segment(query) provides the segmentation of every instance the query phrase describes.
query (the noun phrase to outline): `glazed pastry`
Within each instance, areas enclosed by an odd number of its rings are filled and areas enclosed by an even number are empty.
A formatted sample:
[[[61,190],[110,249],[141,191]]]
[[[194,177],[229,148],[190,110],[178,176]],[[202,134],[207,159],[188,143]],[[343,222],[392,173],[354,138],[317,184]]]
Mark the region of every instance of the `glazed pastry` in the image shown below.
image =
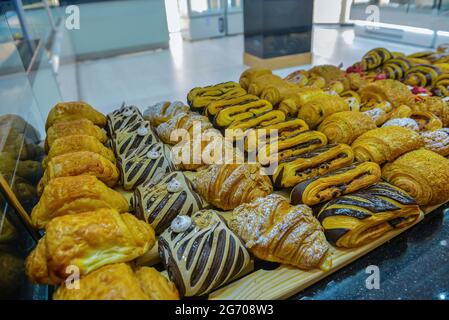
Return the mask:
[[[393,56],[390,51],[384,48],[376,48],[367,52],[362,58],[360,64],[363,71],[372,70],[377,68],[389,60],[393,58]]]
[[[376,128],[376,123],[372,118],[363,113],[356,111],[345,111],[341,112],[335,113],[328,117],[319,125],[318,130],[327,136],[329,143],[341,143],[350,144],[359,136],[368,131]]]
[[[148,183],[138,186],[135,191],[134,198],[134,204],[136,207],[136,216],[141,219],[152,225],[158,235],[168,228],[174,218],[178,215],[190,215],[202,209],[205,205],[200,196],[195,192],[189,180],[185,177],[183,173],[178,171],[169,173],[165,176],[156,184]]]
[[[264,68],[260,68],[254,67],[255,68],[250,68],[244,71],[241,75],[239,81],[240,86],[246,90],[247,90],[249,86],[255,78],[259,77],[260,76],[268,74],[272,74],[272,71],[268,69]]]
[[[242,103],[235,106],[231,106],[223,109],[218,112],[213,120],[216,125],[222,128],[227,128],[234,123],[238,122],[242,122],[246,120],[250,120],[260,115],[265,114],[273,109],[273,106],[268,101],[261,99],[251,100],[246,103]]]
[[[397,126],[412,130],[413,131],[418,131],[420,130],[418,122],[411,118],[395,118],[385,122],[382,126],[383,127],[393,126]]]
[[[350,107],[350,111],[360,111],[361,105],[361,100],[359,95],[355,91],[349,90],[341,93],[340,95],[346,102],[349,106]]]
[[[339,169],[352,163],[354,159],[354,155],[352,149],[348,145],[342,144],[330,144],[305,154],[285,158],[281,160],[273,176],[274,186],[278,188],[285,188],[292,187],[303,181],[325,174],[333,170]]]
[[[431,87],[434,85],[437,78],[442,72],[438,67],[430,64],[421,64],[411,67],[405,74],[404,83],[411,86],[426,87]]]
[[[362,113],[370,118],[374,121],[377,126],[380,126],[387,121],[390,117],[389,113],[388,113],[384,110],[381,108],[377,108],[378,107],[365,111],[362,112]]]
[[[445,101],[439,97],[421,96],[417,97],[414,103],[410,105],[413,111],[429,112],[439,117],[443,124],[443,127],[449,127],[449,105],[447,101]]]
[[[314,217],[310,208],[304,205],[292,206],[287,199],[279,195],[271,194],[266,197],[257,199],[250,203],[241,205],[234,209],[229,225],[231,229],[242,239],[250,252],[259,259],[291,265],[306,270],[318,267],[325,269],[330,268],[331,262],[328,254],[330,247],[319,223]]]
[[[435,152],[443,156],[449,156],[449,128],[436,129],[438,130],[432,131],[422,132],[421,135],[424,141],[424,148]]]
[[[266,176],[261,174],[261,167],[255,164],[243,163],[245,164],[233,164],[211,165],[199,171],[195,177],[193,183],[196,191],[209,203],[224,210],[230,210],[243,203],[249,202],[259,197],[262,197],[272,193],[273,189],[270,179]]]
[[[423,214],[413,198],[408,195],[402,190],[384,182],[379,182],[363,190],[331,200],[321,209],[317,217],[323,227],[327,240],[332,244],[338,247],[350,248],[357,247],[367,244],[382,236],[392,230],[406,227],[420,219]]]
[[[53,300],[179,300],[179,294],[174,284],[167,279],[154,268],[144,267],[138,268],[135,272],[127,263],[119,263],[104,266],[81,278],[79,284],[79,290],[68,289],[65,284],[61,285],[53,295]]]
[[[106,133],[100,128],[94,125],[90,120],[84,119],[75,120],[66,122],[57,122],[47,130],[47,135],[45,143],[45,148],[47,152],[50,150],[55,140],[62,137],[73,135],[88,135],[93,137],[103,144],[106,143],[107,139]]]
[[[417,122],[419,127],[420,132],[421,131],[431,131],[435,130],[443,128],[442,127],[442,122],[438,117],[433,114],[429,112],[426,112],[414,111],[410,114],[410,118]]]
[[[224,109],[232,107],[238,107],[233,109],[241,112],[253,108],[258,108],[262,107],[265,103],[260,99],[256,95],[246,94],[241,96],[227,99],[217,100],[210,103],[204,111],[204,114],[209,117],[210,121],[214,121],[215,116]],[[271,108],[264,110],[265,111],[273,109]]]
[[[90,105],[84,102],[80,101],[75,101],[73,102],[65,102],[56,104],[50,111],[48,115],[45,128],[47,130],[53,125],[58,122],[63,122],[82,119],[87,119],[91,121],[95,125],[99,127],[104,127],[107,121],[105,116],[101,113],[96,110]]]
[[[136,149],[131,149],[117,158],[117,165],[120,171],[120,183],[125,190],[131,190],[144,183],[150,181],[157,183],[167,173],[174,170],[174,166],[172,162],[169,147],[160,142],[150,145],[146,145]]]
[[[302,119],[308,124],[310,128],[314,128],[318,126],[325,118],[335,113],[343,111],[349,111],[349,106],[347,102],[342,98],[338,96],[334,95],[321,95],[303,105],[299,110],[298,114],[298,118]]]
[[[305,70],[297,70],[287,75],[284,79],[286,81],[295,84],[299,86],[303,86],[307,85],[308,81],[309,73]]]
[[[348,194],[364,188],[379,181],[381,176],[381,170],[378,164],[371,162],[358,162],[346,167],[331,172],[325,175],[310,179],[300,183],[292,189],[290,197],[292,204],[300,204],[315,205],[333,199],[342,195]]]
[[[247,94],[246,90],[241,87],[238,83],[234,82],[225,82],[219,84],[210,86],[202,87],[197,87],[190,90],[187,96],[187,101],[192,110],[198,111],[202,111],[207,105],[213,101],[231,98],[237,97]]]
[[[106,208],[114,209],[121,213],[128,212],[128,202],[121,194],[109,188],[94,176],[83,175],[78,176],[62,177],[51,180],[46,187],[38,203],[34,208],[31,215],[33,225],[38,229],[43,229],[49,221],[56,217],[66,215],[97,210],[95,209]]]
[[[356,139],[352,145],[352,149],[354,150],[355,156],[358,161],[372,161],[381,164],[392,161],[404,153],[417,149],[423,146],[423,141],[418,133],[404,127],[392,126],[388,126],[368,131]]]
[[[121,214],[112,209],[98,209],[98,210],[81,213],[74,215],[67,215],[55,218],[47,224],[45,236],[40,239],[37,246],[28,257],[26,263],[26,271],[29,278],[33,283],[48,284],[61,284],[69,274],[67,267],[72,266],[78,267],[81,277],[105,265],[131,261],[147,252],[155,243],[155,234],[151,226],[127,213]]]
[[[285,115],[282,111],[278,110],[272,110],[246,118],[233,121],[226,129],[242,130],[244,132],[249,129],[257,129],[266,127],[274,125],[282,122],[286,119]],[[217,117],[216,123],[219,127],[227,121],[221,122],[221,117],[219,116],[223,113],[220,112]],[[228,110],[223,110],[224,113]]]
[[[247,90],[250,94],[254,95],[259,96],[261,95],[264,89],[275,84],[281,85],[281,86],[288,82],[285,81],[280,77],[276,75],[272,74],[265,74],[257,77],[253,79],[249,85]]]
[[[197,212],[190,217],[186,216],[178,216],[158,239],[158,248],[161,260],[171,279],[179,290],[181,297],[199,296],[206,294],[239,276],[250,263],[250,257],[241,240],[227,226],[223,218],[214,210],[203,210]]]
[[[349,89],[346,77],[345,72],[337,66],[331,65],[319,65],[315,66],[308,70],[309,77],[309,81],[308,85],[313,85],[312,83],[314,79],[318,79],[320,78],[324,80],[324,87],[328,89],[337,82],[343,83],[343,88]]]
[[[157,134],[161,140],[165,143],[173,145],[177,143],[182,139],[185,134],[189,134],[192,138],[195,134],[199,134],[204,131],[212,127],[212,125],[207,117],[200,115],[196,113],[188,112],[190,113],[180,113],[172,118],[168,121],[159,125],[156,129]],[[176,134],[177,129],[179,134],[180,135]]]
[[[294,95],[298,90],[298,86],[294,84],[287,81],[281,82],[276,82],[264,88],[260,94],[260,98],[264,99],[268,101],[273,105],[277,105],[283,100],[289,97]]]
[[[402,189],[415,199],[420,206],[435,205],[443,203],[449,200],[449,167],[449,160],[438,154],[432,151],[420,149],[405,154],[394,161],[385,165],[382,171],[382,177],[389,182],[397,187]]]
[[[291,95],[284,99],[279,103],[278,109],[282,111],[287,115],[296,116],[301,106],[314,99],[317,97],[325,94],[323,90],[319,88],[306,86],[307,87],[299,87],[294,95]]]
[[[144,119],[149,121],[152,126],[156,127],[162,123],[166,122],[178,114],[184,112],[184,113],[188,112],[190,108],[180,101],[175,101],[171,102],[163,101],[151,106],[147,108],[147,109],[144,113]]]
[[[405,74],[412,66],[412,64],[407,58],[403,57],[397,57],[399,58],[394,58],[389,60],[385,63],[384,63],[382,67],[381,72],[383,74],[389,79],[393,79],[400,80],[404,78]]]
[[[49,162],[42,178],[38,186],[38,191],[41,195],[45,187],[51,180],[60,177],[64,177],[82,175],[88,175],[95,176],[109,187],[112,187],[116,185],[119,179],[119,172],[114,164],[102,156],[96,153],[87,151],[82,151],[78,152],[70,153],[54,157]]]
[[[380,80],[372,82],[362,87],[359,92],[361,99],[362,103],[377,103],[387,101],[391,103],[393,107],[397,107],[404,104],[407,105],[411,105],[414,101],[414,95],[412,94],[407,86],[399,81],[390,79]]]
[[[57,156],[69,153],[81,151],[88,151],[96,153],[102,156],[110,161],[115,164],[116,160],[113,151],[106,147],[94,137],[86,135],[71,135],[59,138],[54,141],[51,148],[48,153],[47,157],[43,161],[43,166],[46,167],[48,162],[53,158]]]
[[[142,114],[136,106],[126,106],[124,102],[120,108],[107,115],[107,126],[106,128],[108,133],[111,138],[115,137],[116,133],[124,130],[130,126],[134,126],[138,123],[144,121]]]
[[[135,124],[126,128],[121,131],[117,131],[114,140],[113,138],[112,146],[117,156],[130,153],[131,151],[150,145],[154,143],[159,142],[159,138],[152,128],[149,122],[145,121],[140,122],[135,122]]]

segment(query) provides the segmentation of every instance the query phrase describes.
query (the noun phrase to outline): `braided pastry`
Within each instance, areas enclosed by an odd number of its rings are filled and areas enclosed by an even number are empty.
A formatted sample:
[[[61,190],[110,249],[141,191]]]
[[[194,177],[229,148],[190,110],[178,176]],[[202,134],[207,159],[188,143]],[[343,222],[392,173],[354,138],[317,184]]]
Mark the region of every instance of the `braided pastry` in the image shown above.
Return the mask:
[[[236,97],[244,95],[248,92],[235,82],[226,82],[215,85],[203,87],[197,87],[190,90],[187,96],[187,101],[192,110],[198,111],[202,111],[207,105],[213,101]]]
[[[443,156],[449,156],[449,128],[442,128],[432,131],[422,132],[421,135],[424,141],[424,148],[435,152]]]
[[[246,70],[242,73],[239,80],[239,83],[244,90],[248,90],[248,88],[254,79],[260,76],[266,75],[268,74],[272,74],[271,70],[264,68],[260,68],[254,67]]]
[[[126,129],[128,126],[133,126],[137,123],[144,121],[143,117],[139,110],[136,106],[127,106],[123,103],[122,107],[112,112],[107,115],[107,124],[106,129],[110,137],[113,138],[115,137],[116,133]]]
[[[260,259],[290,265],[307,270],[319,267],[325,270],[329,268],[331,264],[329,252],[330,247],[319,223],[314,217],[310,208],[304,205],[293,206],[289,204],[287,199],[279,195],[273,194],[264,198],[260,198],[248,204],[244,204],[234,209],[229,225],[232,230],[244,241],[246,246],[253,255]]]
[[[270,180],[267,176],[260,174],[261,168],[258,164],[234,164],[212,165],[203,169],[198,171],[193,182],[196,191],[208,202],[215,206],[224,210],[230,210],[243,203],[249,202],[259,197],[263,197],[273,192],[273,188]]]
[[[82,119],[86,119],[92,121],[93,124],[100,127],[104,127],[106,124],[106,117],[101,113],[96,110],[90,105],[84,102],[80,101],[75,101],[73,102],[65,102],[56,104],[50,111],[47,118],[45,128],[47,130],[53,125],[58,122],[63,122]]]
[[[156,131],[159,137],[163,142],[168,144],[173,145],[179,142],[183,138],[178,135],[172,135],[178,130],[183,130],[178,133],[188,133],[191,138],[195,134],[194,129],[195,131],[196,126],[200,131],[196,133],[199,134],[212,127],[212,125],[207,117],[201,115],[193,112],[187,113],[180,113],[172,118],[168,121],[159,125],[156,129]]]
[[[310,128],[314,128],[320,124],[325,118],[335,113],[343,111],[349,111],[349,106],[346,101],[342,98],[338,96],[334,95],[320,95],[303,105],[299,110],[298,114],[298,118],[302,119],[308,124]]]
[[[148,107],[144,113],[144,119],[149,121],[152,126],[156,127],[162,123],[166,122],[175,116],[180,113],[189,111],[189,107],[180,101],[175,101],[171,102],[163,101]]]
[[[363,71],[371,70],[375,69],[379,67],[390,59],[394,58],[390,51],[384,48],[376,48],[367,52],[362,58],[360,64]]]

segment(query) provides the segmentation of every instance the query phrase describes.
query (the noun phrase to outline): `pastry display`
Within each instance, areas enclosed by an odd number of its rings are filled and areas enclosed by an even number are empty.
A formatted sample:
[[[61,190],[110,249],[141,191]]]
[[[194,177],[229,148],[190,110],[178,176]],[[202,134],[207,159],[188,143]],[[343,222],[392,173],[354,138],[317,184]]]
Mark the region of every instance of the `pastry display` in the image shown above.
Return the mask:
[[[359,91],[362,103],[377,103],[387,101],[391,103],[393,107],[397,107],[404,104],[407,105],[411,105],[414,101],[414,95],[412,94],[407,86],[399,81],[390,79],[380,80],[372,82],[362,87]]]
[[[361,135],[353,142],[352,147],[354,151],[356,159],[360,161],[372,161],[381,164],[392,161],[401,155],[405,153],[422,147],[424,143],[420,135],[416,132],[407,128],[396,126],[387,126],[368,131]]]
[[[255,164],[233,164],[211,165],[197,172],[193,182],[196,191],[209,203],[224,210],[230,210],[243,203],[250,202],[259,197],[263,197],[273,192],[273,188],[269,177],[261,174],[261,167]]]
[[[315,205],[333,199],[342,195],[348,194],[364,188],[379,181],[381,177],[381,170],[378,164],[371,162],[358,162],[349,166],[336,170],[324,175],[301,182],[292,189],[290,196],[291,204],[300,204]]]
[[[71,102],[62,102],[55,105],[50,111],[48,115],[45,128],[48,129],[53,125],[58,122],[65,122],[74,120],[85,119],[92,121],[93,124],[100,127],[104,127],[106,125],[107,121],[106,117],[101,113],[96,110],[90,105],[85,102],[79,101],[75,101]]]
[[[321,95],[304,104],[299,110],[298,114],[298,118],[302,119],[308,124],[310,128],[314,128],[318,126],[325,118],[335,113],[345,111],[349,111],[349,106],[347,102],[342,98],[336,95]]]
[[[248,92],[235,82],[225,82],[219,84],[210,86],[202,87],[197,87],[190,90],[187,96],[187,101],[192,110],[197,111],[202,111],[210,102],[229,98],[238,97],[246,94]]]
[[[127,263],[117,263],[102,267],[81,278],[79,284],[79,289],[75,290],[68,288],[64,284],[59,287],[53,295],[53,300],[179,300],[179,294],[173,283],[166,278],[154,268],[142,267],[134,271]]]
[[[48,183],[38,203],[32,211],[31,216],[32,222],[35,227],[39,229],[43,228],[54,218],[60,216],[85,212],[103,208],[107,208],[114,209],[121,213],[128,212],[128,201],[119,193],[109,188],[94,176],[84,175],[55,178]]]
[[[436,129],[438,130],[432,131],[422,132],[421,135],[424,141],[424,148],[435,152],[443,156],[449,156],[449,128]]]
[[[106,147],[99,141],[95,137],[87,135],[69,135],[56,139],[53,143],[46,157],[42,163],[45,168],[50,160],[57,156],[64,155],[64,154],[82,151],[87,151],[96,153],[102,156],[110,161],[115,164],[116,160],[114,154],[112,150]]]
[[[311,269],[319,267],[327,269],[332,265],[328,254],[329,246],[319,222],[315,219],[310,208],[304,205],[291,206],[287,199],[279,195],[272,194],[263,198],[259,198],[250,203],[243,204],[234,209],[229,225],[232,230],[242,239],[250,252],[259,259],[291,265],[303,269]]]
[[[129,153],[144,146],[150,145],[160,141],[157,135],[152,128],[150,123],[146,121],[141,122],[137,122],[133,125],[121,131],[116,132],[115,137],[112,142],[112,147],[114,151],[117,156]]]
[[[62,137],[73,135],[88,135],[93,137],[103,144],[106,143],[107,139],[106,133],[99,127],[94,125],[90,120],[84,119],[79,119],[66,122],[58,122],[51,126],[47,131],[47,135],[45,143],[45,147],[47,152],[50,150],[55,140]]]
[[[376,48],[367,52],[362,58],[360,64],[363,71],[369,70],[376,69],[389,60],[393,58],[393,56],[390,51],[384,48]]]
[[[246,90],[248,90],[249,85],[251,84],[254,79],[258,77],[263,75],[272,74],[272,70],[265,68],[261,68],[253,67],[255,68],[250,68],[244,71],[241,75],[239,81],[239,85]]]
[[[329,143],[339,143],[350,144],[357,138],[364,133],[368,131],[376,128],[376,123],[372,118],[362,112],[354,111],[344,111],[342,112],[334,113],[328,117],[319,125],[318,130],[327,136]]]
[[[138,123],[144,121],[143,117],[139,109],[135,106],[126,106],[124,102],[120,109],[118,109],[112,112],[107,115],[107,124],[106,128],[108,133],[110,137],[114,138],[117,132],[119,132],[131,126],[135,126],[137,122]]]
[[[171,102],[167,101],[163,101],[151,106],[147,108],[143,115],[144,119],[150,122],[152,126],[156,127],[162,123],[166,122],[178,114],[183,112],[187,112],[191,109],[181,101],[175,101]]]
[[[155,236],[154,231],[150,225],[127,213],[121,214],[112,209],[97,209],[99,210],[53,218],[47,225],[45,236],[40,239],[37,246],[28,257],[26,263],[27,274],[31,282],[45,284],[60,284],[69,276],[67,266],[78,266],[81,277],[105,265],[115,263],[132,261],[143,254],[155,244]]]
[[[150,145],[146,145],[136,149],[131,149],[127,152],[117,157],[117,166],[120,171],[120,183],[125,190],[135,189],[139,185],[149,181],[156,183],[167,173],[174,170],[174,164],[172,163],[170,151],[167,145],[160,142]]]
[[[109,187],[112,187],[116,185],[119,179],[119,173],[116,166],[107,159],[97,153],[86,151],[81,151],[79,152],[69,153],[54,157],[48,162],[47,167],[42,178],[39,183],[38,188],[39,195],[40,193],[41,195],[45,187],[53,178],[82,175],[88,175],[95,176]]]
[[[156,130],[158,136],[163,142],[168,144],[173,145],[182,140],[182,139],[186,133],[191,137],[195,134],[200,134],[204,131],[212,127],[212,125],[207,117],[201,115],[197,113],[190,112],[186,113],[180,113],[175,116],[166,122],[159,125]],[[194,131],[198,129],[198,132]]]
[[[172,280],[178,289],[181,297],[197,296],[206,294],[218,287],[236,278],[250,264],[250,256],[241,240],[227,226],[222,217],[215,210],[202,210],[190,216],[178,216],[158,239],[158,249],[163,264]]]
[[[420,219],[422,217],[422,213],[415,200],[402,190],[387,183],[383,182],[379,182],[366,189],[334,199],[325,204],[318,214],[317,218],[323,226],[326,237],[330,243],[339,247],[351,248],[360,246],[371,242],[392,230],[406,227]]]
[[[168,228],[174,218],[179,215],[185,215],[190,216],[203,208],[205,204],[199,195],[194,191],[190,181],[185,176],[182,172],[176,171],[167,174],[156,184],[148,183],[138,186],[135,191],[134,198],[134,203],[137,217],[151,224],[157,234],[161,233]]]
[[[422,206],[431,205],[437,205],[449,200],[449,167],[449,160],[438,154],[432,151],[420,149],[404,154],[393,162],[385,165],[382,170],[382,177],[388,182],[405,191],[416,200],[418,204]]]
[[[275,187],[280,188],[285,188],[292,187],[303,181],[319,176],[323,175],[333,170],[339,169],[352,163],[354,159],[354,154],[352,150],[348,145],[342,144],[330,144],[305,154],[298,155],[285,158],[280,161],[276,170],[273,176],[273,182]]]

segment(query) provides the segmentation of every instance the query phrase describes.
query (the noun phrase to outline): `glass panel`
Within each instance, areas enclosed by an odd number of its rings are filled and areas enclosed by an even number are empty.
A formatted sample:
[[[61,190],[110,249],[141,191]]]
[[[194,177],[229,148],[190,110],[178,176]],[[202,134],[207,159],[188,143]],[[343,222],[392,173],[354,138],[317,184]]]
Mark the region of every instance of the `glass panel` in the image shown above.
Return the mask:
[[[223,13],[224,11],[222,0],[190,0],[190,12],[192,16],[201,15],[206,15]]]

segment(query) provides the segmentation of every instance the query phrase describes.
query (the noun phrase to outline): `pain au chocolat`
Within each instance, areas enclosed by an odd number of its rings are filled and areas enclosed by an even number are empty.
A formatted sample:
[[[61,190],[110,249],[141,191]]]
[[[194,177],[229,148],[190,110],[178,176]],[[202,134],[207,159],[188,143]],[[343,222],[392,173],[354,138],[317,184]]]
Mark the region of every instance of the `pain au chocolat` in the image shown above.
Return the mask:
[[[250,256],[240,238],[231,231],[222,217],[215,210],[202,210],[190,216],[179,216],[172,222],[171,226],[162,233],[158,240],[158,248],[162,263],[167,270],[171,280],[175,283],[181,296],[196,296],[203,295],[237,277],[250,264]]]
[[[134,126],[137,123],[144,121],[144,119],[139,109],[135,106],[127,106],[123,103],[122,107],[112,112],[107,115],[107,124],[106,129],[108,133],[111,138],[115,138],[116,133],[121,131],[125,129],[130,126]]]
[[[420,209],[415,200],[404,191],[390,184],[383,182],[379,182],[366,189],[334,199],[325,204],[317,216],[324,229],[325,234],[329,242],[339,247],[351,248],[360,246],[371,242],[392,230],[406,227],[421,218],[423,214]]]

